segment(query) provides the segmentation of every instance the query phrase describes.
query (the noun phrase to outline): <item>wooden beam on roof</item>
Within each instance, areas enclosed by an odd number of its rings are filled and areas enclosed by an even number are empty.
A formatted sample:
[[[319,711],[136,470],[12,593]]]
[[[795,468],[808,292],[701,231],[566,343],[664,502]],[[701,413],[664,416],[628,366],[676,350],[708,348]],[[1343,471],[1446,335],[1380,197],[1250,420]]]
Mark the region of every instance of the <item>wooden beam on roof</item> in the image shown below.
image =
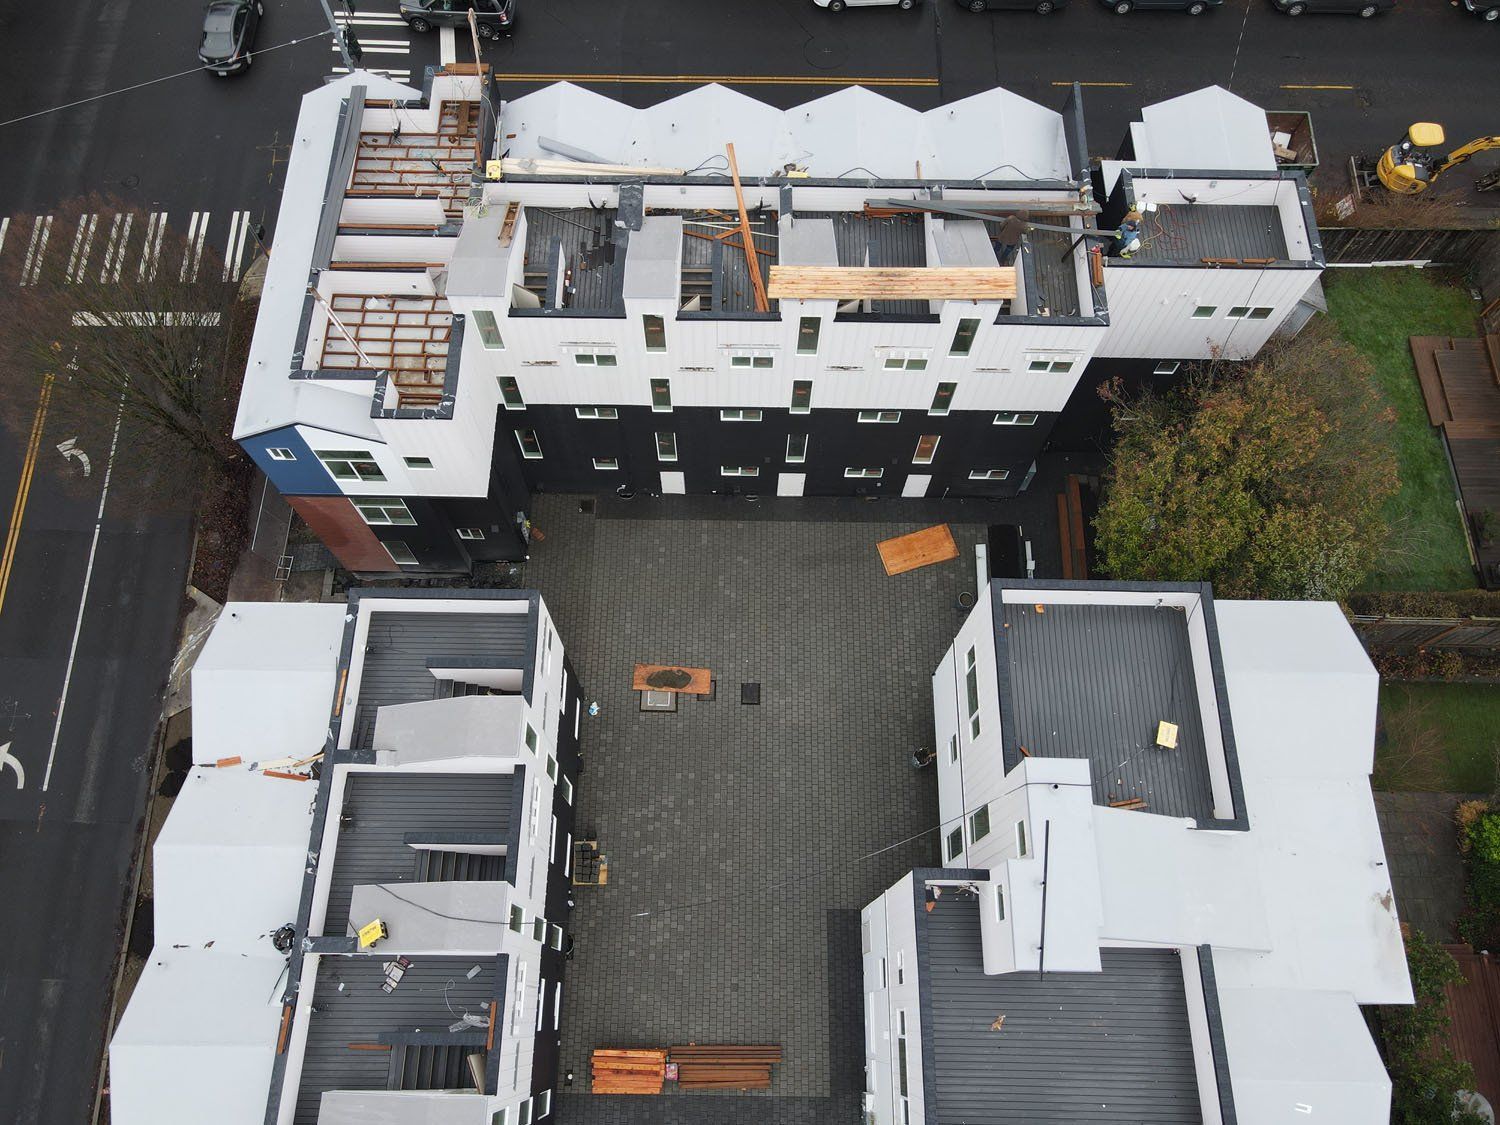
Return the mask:
[[[754,252],[754,239],[746,207],[733,144],[727,143],[726,151],[738,208],[742,245],[753,287],[756,310],[763,313],[769,311],[766,287],[761,276],[758,259]]]
[[[774,265],[770,267],[770,296],[779,299],[837,299],[918,300],[929,299],[1010,300],[1017,296],[1015,267],[916,267],[902,268],[798,266]]]

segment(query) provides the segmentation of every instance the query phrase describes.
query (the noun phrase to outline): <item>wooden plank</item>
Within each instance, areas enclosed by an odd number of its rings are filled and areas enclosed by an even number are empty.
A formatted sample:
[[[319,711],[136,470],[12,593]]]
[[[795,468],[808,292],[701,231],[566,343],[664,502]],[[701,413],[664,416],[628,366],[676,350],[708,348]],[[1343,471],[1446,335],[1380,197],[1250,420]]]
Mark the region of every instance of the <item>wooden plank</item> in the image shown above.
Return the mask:
[[[1076,474],[1069,474],[1067,480],[1067,497],[1071,545],[1073,553],[1072,567],[1075,577],[1087,580],[1089,576],[1087,562],[1086,539],[1083,523],[1083,513],[1080,486],[1080,477]]]
[[[1447,337],[1423,336],[1411,336],[1409,340],[1409,345],[1429,419],[1432,425],[1437,426],[1452,418],[1443,391],[1442,382],[1437,369],[1435,353],[1439,348],[1445,349],[1450,345]]]
[[[769,296],[779,299],[873,299],[896,300],[949,299],[998,301],[1014,299],[1017,295],[1015,267],[841,267],[772,265],[770,269]]]
[[[1066,581],[1077,577],[1073,571],[1073,559],[1070,524],[1066,494],[1059,492],[1056,498],[1063,576]]]
[[[887,575],[892,576],[925,566],[958,558],[959,552],[948,525],[941,524],[905,535],[885,540],[876,545]]]
[[[632,690],[640,691],[649,690],[697,694],[705,694],[710,691],[712,676],[711,669],[659,664],[636,664],[633,669]],[[660,673],[684,673],[690,678],[681,686],[671,686],[672,680],[652,682]]]
[[[1500,1018],[1500,981],[1493,958],[1488,953],[1476,953],[1466,945],[1447,945],[1443,948],[1453,956],[1463,976],[1463,980],[1445,987],[1446,1006],[1449,1022],[1441,1038],[1459,1058],[1474,1066],[1476,1089],[1493,1103],[1500,1099],[1500,1034],[1496,1031]]]
[[[738,208],[740,230],[745,257],[752,284],[756,309],[761,312],[769,311],[766,287],[762,279],[758,259],[752,251],[754,247],[754,239],[747,212],[733,144],[725,145]],[[772,267],[773,276],[776,267]]]

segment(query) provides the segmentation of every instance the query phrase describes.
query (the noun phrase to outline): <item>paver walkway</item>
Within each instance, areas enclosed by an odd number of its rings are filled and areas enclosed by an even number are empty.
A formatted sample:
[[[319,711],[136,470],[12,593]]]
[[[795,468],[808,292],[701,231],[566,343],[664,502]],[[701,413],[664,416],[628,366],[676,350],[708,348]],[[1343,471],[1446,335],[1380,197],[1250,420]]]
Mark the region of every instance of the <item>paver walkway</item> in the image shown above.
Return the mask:
[[[1438,942],[1457,941],[1455,923],[1464,906],[1464,872],[1458,851],[1453,813],[1458,803],[1474,796],[1466,794],[1413,792],[1377,792],[1374,797],[1400,918]]]

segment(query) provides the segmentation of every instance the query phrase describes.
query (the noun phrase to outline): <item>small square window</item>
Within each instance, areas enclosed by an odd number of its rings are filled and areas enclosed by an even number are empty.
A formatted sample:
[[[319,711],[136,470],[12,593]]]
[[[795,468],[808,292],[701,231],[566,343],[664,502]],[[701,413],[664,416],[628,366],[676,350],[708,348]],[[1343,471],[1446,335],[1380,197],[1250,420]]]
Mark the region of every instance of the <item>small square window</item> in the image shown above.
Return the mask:
[[[749,465],[739,465],[737,466],[721,466],[721,476],[728,477],[753,477],[758,476],[760,471],[759,466]]]
[[[1015,827],[1015,831],[1018,856],[1025,857],[1029,854],[1026,825],[1024,821],[1017,821]]]
[[[1049,369],[1050,361],[1044,359],[1038,360],[1029,360],[1027,368],[1028,372],[1045,372]]]
[[[754,408],[726,408],[720,410],[721,421],[742,422],[758,422],[762,420],[762,410]]]
[[[527,747],[534,752],[538,746],[538,739],[534,728],[528,722],[525,727],[525,742]]]
[[[570,779],[564,774],[560,780],[560,786],[565,802],[571,805],[574,793],[574,788]]]
[[[469,540],[476,541],[485,539],[485,533],[482,528],[474,527],[461,527],[457,529],[458,537],[463,540]]]
[[[800,317],[799,322],[797,345],[797,355],[816,355],[818,351],[821,319],[817,317]]]
[[[651,408],[653,412],[669,412],[673,409],[670,388],[670,383],[667,378],[651,379],[650,385],[651,397]]]
[[[601,471],[616,471],[620,468],[618,458],[609,457],[605,458],[593,458],[592,460],[594,469]]]
[[[963,832],[961,826],[949,833],[947,840],[947,860],[951,862],[961,856],[963,849]]]
[[[646,351],[651,352],[661,352],[666,350],[666,341],[664,321],[663,316],[647,314],[643,316],[643,323]]]
[[[966,318],[959,321],[949,354],[956,356],[969,356],[980,323],[978,319],[970,319]]]
[[[676,436],[675,432],[665,432],[659,431],[655,433],[658,461],[666,463],[676,462],[678,458]]]
[[[953,398],[957,384],[953,382],[940,382],[937,387],[928,414],[942,416],[950,412]]]
[[[1250,307],[1246,306],[1234,306],[1227,311],[1226,317],[1230,319],[1240,319],[1246,317],[1251,311]]]
[[[549,926],[548,935],[548,946],[554,950],[561,950],[563,946],[564,932],[560,925],[553,924]]]
[[[498,376],[497,379],[504,405],[507,410],[524,410],[526,405],[522,396],[516,379],[511,376]]]
[[[418,559],[405,541],[387,540],[381,543],[396,564],[406,566],[418,565]]]
[[[791,434],[787,436],[786,455],[786,462],[794,464],[800,464],[806,461],[808,442],[808,434]]]
[[[927,465],[933,462],[940,439],[940,435],[920,435],[913,457],[913,463],[919,465]]]
[[[297,460],[296,456],[293,450],[285,447],[273,447],[266,450],[271,460],[288,462]]]
[[[1266,320],[1271,316],[1274,310],[1267,307],[1254,307],[1249,312],[1247,318],[1253,320]]]
[[[417,470],[432,470],[434,466],[430,458],[424,457],[415,457],[409,456],[404,458],[405,465],[408,469]]]
[[[1205,305],[1197,305],[1191,314],[1193,319],[1208,319],[1214,317],[1217,312],[1217,306]]]
[[[1070,372],[1073,366],[1073,361],[1053,361],[1049,367],[1049,373],[1066,373]]]
[[[545,766],[547,774],[550,780],[556,781],[558,770],[558,764],[555,757],[548,755],[546,759]]]
[[[990,830],[989,807],[986,805],[981,807],[970,815],[969,819],[970,837],[971,841],[975,843],[979,842],[989,834]]]
[[[993,425],[1026,426],[1031,426],[1036,424],[1039,418],[1039,414],[1032,412],[998,412],[993,419]]]
[[[790,413],[807,413],[811,411],[812,385],[811,380],[795,380],[793,383],[790,409]]]
[[[525,915],[524,908],[519,905],[513,904],[510,906],[508,926],[510,930],[519,934],[524,932],[525,926]]]
[[[483,347],[488,350],[503,350],[504,346],[494,312],[483,310],[475,310],[472,314],[475,325],[479,332]]]
[[[844,474],[845,478],[868,479],[879,479],[883,477],[884,469],[880,467],[845,467]]]
[[[1176,373],[1180,365],[1180,361],[1163,361],[1157,363],[1153,370],[1153,375],[1165,376],[1169,376]]]
[[[536,431],[532,429],[516,429],[514,433],[522,454],[523,459],[533,460],[542,458],[542,453]]]
[[[857,421],[861,423],[875,423],[890,424],[899,423],[901,416],[901,411],[871,410],[862,410],[857,413]]]
[[[1004,887],[997,884],[995,889],[996,891],[996,922],[1004,922],[1006,917],[1005,904],[1005,896]]]
[[[969,471],[968,479],[972,481],[1002,481],[1007,479],[1009,475],[1009,470],[1003,469],[981,469]]]
[[[584,420],[612,420],[618,418],[618,411],[617,407],[599,406],[592,406],[588,407],[575,407],[575,417]]]
[[[540,1119],[548,1115],[551,1108],[552,1094],[552,1090],[544,1090],[535,1096],[536,1109],[535,1118]]]

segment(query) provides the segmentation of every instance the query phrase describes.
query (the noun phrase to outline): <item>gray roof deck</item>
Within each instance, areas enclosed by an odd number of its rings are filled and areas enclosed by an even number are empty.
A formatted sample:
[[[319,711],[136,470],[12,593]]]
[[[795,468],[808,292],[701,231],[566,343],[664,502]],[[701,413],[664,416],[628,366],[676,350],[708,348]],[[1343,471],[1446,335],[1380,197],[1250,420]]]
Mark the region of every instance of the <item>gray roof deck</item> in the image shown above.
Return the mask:
[[[526,257],[524,286],[546,299],[538,285],[543,285],[552,261],[554,240],[561,245],[567,269],[571,269],[574,292],[564,298],[564,307],[603,312],[611,311],[621,304],[626,245],[617,239],[615,224],[617,212],[614,208],[587,208],[553,209],[527,206]]]
[[[433,699],[442,695],[440,683],[428,669],[433,659],[493,660],[492,668],[525,668],[533,626],[530,614],[402,612],[376,611],[371,617],[355,714],[354,748],[369,747],[379,706]]]
[[[926,243],[923,221],[920,216],[906,215],[884,218],[870,218],[859,212],[807,213],[797,212],[798,217],[826,218],[832,220],[838,256],[838,265],[842,267],[923,267],[927,266]],[[873,312],[896,316],[928,316],[931,312],[930,301],[872,301]]]
[[[743,241],[737,230],[727,239],[715,238],[732,230],[721,213],[718,218],[706,212],[685,212],[683,217],[682,258],[682,304],[694,296],[700,296],[702,312],[755,312],[755,295],[745,253],[736,247]],[[750,226],[756,236],[754,240],[763,284],[769,283],[769,267],[778,261],[778,226],[774,213],[762,211],[749,215]],[[778,303],[772,300],[769,304],[774,311]]]
[[[1133,257],[1147,261],[1179,261],[1198,262],[1202,259],[1260,259],[1285,260],[1288,252],[1280,213],[1276,206],[1264,205],[1201,204],[1164,204],[1143,215],[1141,248]]]
[[[415,882],[423,872],[423,862],[432,863],[432,855],[407,844],[406,835],[416,833],[458,839],[468,833],[508,834],[515,799],[515,776],[509,774],[352,773],[347,777],[323,934],[333,936],[348,933],[350,899],[355,885]],[[427,877],[504,879],[505,863],[487,856],[471,869],[455,870],[450,867],[428,872]]]
[[[1008,677],[1009,701],[1002,695],[1002,719],[1008,761],[1023,747],[1032,756],[1089,759],[1096,805],[1140,796],[1153,814],[1213,820],[1214,804],[1186,615],[1175,607],[1051,603],[1039,614],[1032,603],[1006,603],[998,608],[1002,677]],[[1154,742],[1158,723],[1163,720],[1179,725],[1179,743],[1175,750],[1159,749]]]
[[[1100,973],[983,974],[978,901],[948,894],[928,913],[917,910],[925,1091],[938,1125],[1026,1125],[1145,1122],[1162,1125],[1203,1121],[1180,958],[1174,949],[1104,949]],[[990,1028],[1001,1013],[1006,1019],[1000,1032]]]
[[[1079,283],[1074,261],[1071,237],[1060,232],[1033,230],[1023,236],[1031,249],[1036,283],[1038,291],[1030,302],[1033,315],[1046,315],[1060,317],[1074,317],[1080,314]]]
[[[486,1028],[470,1028],[455,1033],[448,1030],[468,1012],[483,1016],[482,1003],[494,1005],[498,958],[416,956],[395,990],[388,994],[380,989],[385,977],[383,963],[390,954],[323,958],[319,965],[304,1057],[297,1092],[295,1125],[316,1125],[322,1093],[329,1090],[444,1089],[451,1080],[460,1088],[472,1087],[462,1056],[472,1051],[485,1052]],[[423,1032],[422,1046],[402,1044],[399,1038]],[[391,1049],[351,1049],[350,1044],[382,1046],[390,1042]],[[481,971],[471,979],[467,974],[477,965]]]

